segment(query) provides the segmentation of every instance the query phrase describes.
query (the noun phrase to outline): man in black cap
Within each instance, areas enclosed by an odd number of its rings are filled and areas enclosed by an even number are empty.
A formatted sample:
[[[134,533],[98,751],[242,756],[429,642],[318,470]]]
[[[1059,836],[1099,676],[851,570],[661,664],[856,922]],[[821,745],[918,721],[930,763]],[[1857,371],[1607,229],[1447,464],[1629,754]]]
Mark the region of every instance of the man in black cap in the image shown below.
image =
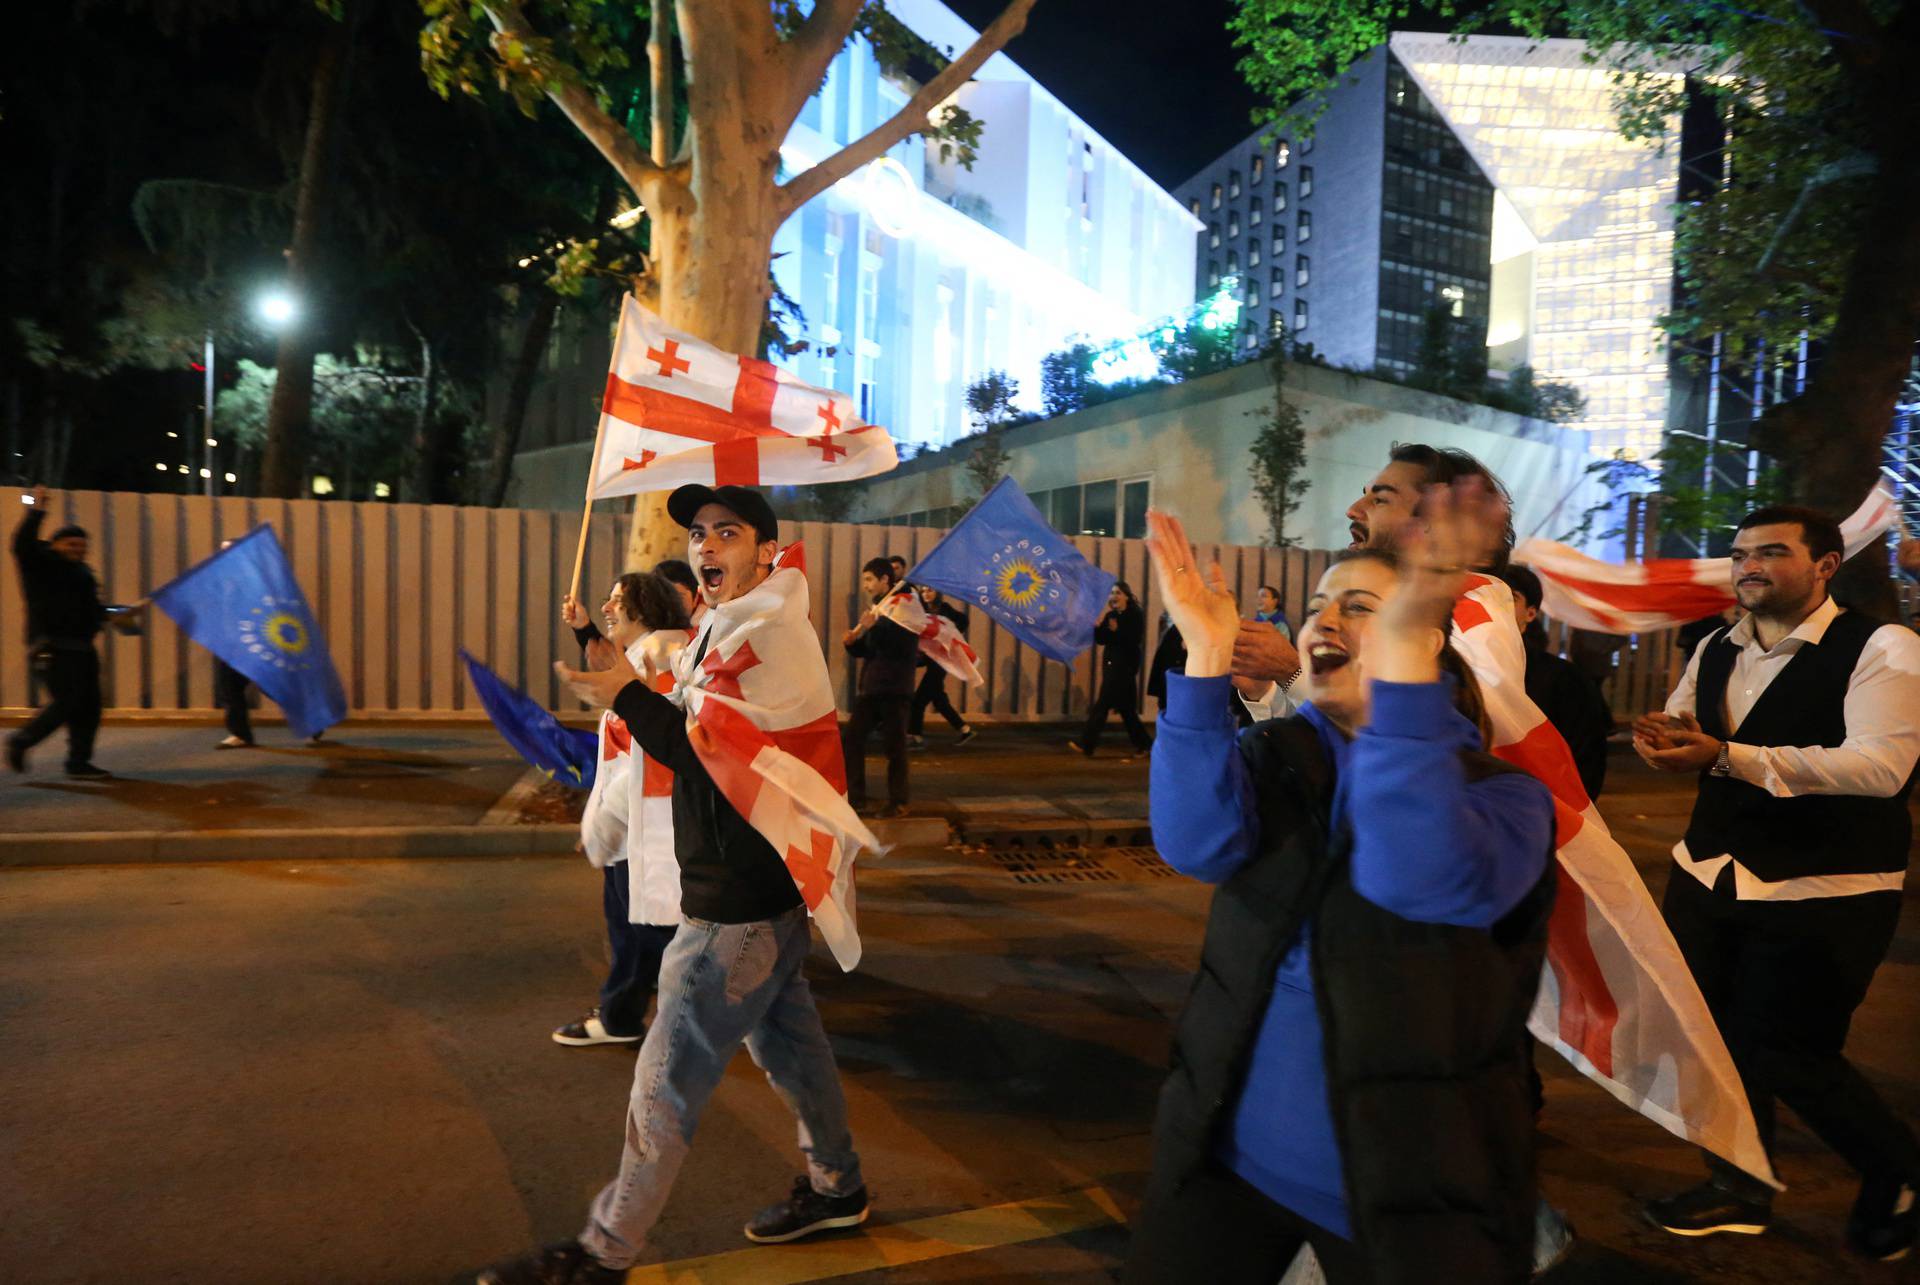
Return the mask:
[[[798,1117],[807,1167],[787,1198],[759,1212],[744,1230],[755,1243],[779,1243],[865,1221],[869,1206],[835,1062],[802,968],[812,942],[807,910],[792,874],[767,839],[730,802],[691,743],[686,711],[641,681],[624,656],[607,646],[606,670],[555,669],[584,701],[615,710],[639,747],[674,773],[673,815],[685,919],[662,960],[658,1011],[641,1047],[628,1113],[620,1172],[594,1200],[586,1228],[576,1237],[482,1272],[480,1285],[615,1285],[640,1255],[666,1201],[703,1109],[741,1042]],[[756,590],[770,577],[779,548],[776,517],[762,495],[745,487],[694,485],[673,491],[667,510],[689,533],[689,557],[709,611],[675,669],[684,683],[698,668],[717,629],[738,627],[720,608]],[[824,685],[826,662],[802,617],[791,632],[792,646],[811,648]],[[787,637],[771,629],[756,635],[756,646],[787,642]]]
[[[76,524],[57,528],[49,541],[38,538],[46,514],[48,491],[37,486],[26,498],[30,506],[13,536],[13,546],[27,607],[27,654],[49,689],[51,700],[31,721],[7,739],[4,756],[13,772],[25,771],[27,751],[65,724],[68,730],[67,777],[88,780],[106,779],[110,774],[90,761],[102,710],[99,658],[93,640],[110,619],[121,633],[137,633],[140,608],[110,607],[101,601],[98,583],[85,561],[90,547],[88,533]]]

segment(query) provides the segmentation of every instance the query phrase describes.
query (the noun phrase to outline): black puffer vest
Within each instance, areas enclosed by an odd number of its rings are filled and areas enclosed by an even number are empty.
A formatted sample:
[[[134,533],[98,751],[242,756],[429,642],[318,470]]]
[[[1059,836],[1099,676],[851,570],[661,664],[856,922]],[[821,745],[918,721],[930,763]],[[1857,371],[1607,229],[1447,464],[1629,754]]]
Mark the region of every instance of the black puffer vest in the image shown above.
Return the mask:
[[[1522,1282],[1530,1273],[1535,1194],[1525,1023],[1537,991],[1558,867],[1550,854],[1542,878],[1516,908],[1489,930],[1415,922],[1381,909],[1353,890],[1348,872],[1349,837],[1329,832],[1332,774],[1315,729],[1299,717],[1258,725],[1241,739],[1257,792],[1262,850],[1218,890],[1212,903],[1199,971],[1176,1031],[1170,1077],[1161,1095],[1155,1130],[1154,1182],[1179,1184],[1206,1162],[1240,1088],[1281,958],[1311,919],[1312,971],[1323,1034],[1330,1105],[1343,1162],[1352,1230],[1378,1282]],[[1516,770],[1481,752],[1462,753],[1469,781]],[[1275,1105],[1276,1110],[1316,1110],[1305,1103]]]

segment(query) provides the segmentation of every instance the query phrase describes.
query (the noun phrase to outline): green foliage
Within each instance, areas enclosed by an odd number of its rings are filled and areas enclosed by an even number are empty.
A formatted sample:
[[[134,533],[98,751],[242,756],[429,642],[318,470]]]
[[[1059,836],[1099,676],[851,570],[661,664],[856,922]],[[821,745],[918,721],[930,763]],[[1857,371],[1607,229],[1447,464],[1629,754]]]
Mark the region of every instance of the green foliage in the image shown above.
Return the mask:
[[[1080,343],[1052,353],[1042,359],[1042,400],[1047,417],[1065,415],[1084,408],[1091,403],[1090,394],[1099,387],[1091,374],[1096,350],[1091,345]]]
[[[1273,384],[1273,403],[1270,410],[1245,412],[1248,416],[1262,421],[1251,447],[1253,490],[1268,520],[1270,544],[1277,548],[1289,547],[1298,541],[1287,533],[1287,520],[1299,507],[1311,485],[1311,478],[1305,475],[1307,460],[1304,415],[1286,396],[1287,360],[1285,343],[1273,343],[1269,348],[1267,361]]]
[[[972,436],[973,445],[963,466],[972,488],[974,500],[981,499],[1006,473],[1012,457],[1002,441],[1002,429],[989,429]]]
[[[1014,404],[1019,392],[1018,381],[1002,370],[989,370],[965,389],[965,399],[977,431],[983,432],[1006,426],[1020,414]]]
[[[1149,341],[1158,361],[1162,376],[1170,382],[1181,382],[1227,369],[1236,363],[1235,330],[1227,325],[1208,326],[1199,318],[1188,321],[1184,326],[1156,332]]]
[[[1625,534],[1626,496],[1654,492],[1656,534],[1681,536],[1692,542],[1730,531],[1747,512],[1763,505],[1786,502],[1790,497],[1786,478],[1777,467],[1765,463],[1749,478],[1749,448],[1735,443],[1710,443],[1698,437],[1670,435],[1661,449],[1646,462],[1629,458],[1624,451],[1589,465],[1585,472],[1601,481],[1609,497],[1583,511],[1576,526],[1555,538],[1567,543],[1615,539]]]

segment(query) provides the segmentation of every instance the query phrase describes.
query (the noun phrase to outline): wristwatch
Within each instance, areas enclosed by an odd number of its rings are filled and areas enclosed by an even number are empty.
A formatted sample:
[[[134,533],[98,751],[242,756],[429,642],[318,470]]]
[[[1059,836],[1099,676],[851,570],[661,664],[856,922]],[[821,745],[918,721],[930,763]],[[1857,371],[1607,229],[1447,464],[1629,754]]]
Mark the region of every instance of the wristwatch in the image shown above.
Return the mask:
[[[1717,777],[1727,777],[1730,773],[1730,743],[1721,740],[1719,751],[1713,764],[1710,769],[1710,775]]]

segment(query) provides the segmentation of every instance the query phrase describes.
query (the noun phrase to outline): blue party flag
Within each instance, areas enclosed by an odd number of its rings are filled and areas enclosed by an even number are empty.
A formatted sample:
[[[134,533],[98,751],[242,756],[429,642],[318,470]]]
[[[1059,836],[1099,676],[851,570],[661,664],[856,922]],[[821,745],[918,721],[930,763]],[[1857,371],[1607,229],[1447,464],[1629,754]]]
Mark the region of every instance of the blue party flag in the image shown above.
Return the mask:
[[[282,707],[290,727],[301,737],[314,737],[346,716],[346,697],[323,637],[271,524],[260,526],[151,594],[151,600],[169,615],[185,634],[257,685],[262,693]]]
[[[514,688],[463,648],[459,654],[488,715],[505,741],[531,765],[563,783],[589,789],[593,786],[596,764],[597,735],[593,732],[566,728],[551,713]]]
[[[1038,653],[1069,663],[1093,644],[1093,631],[1117,577],[1090,564],[1067,539],[1053,530],[1012,478],[1002,478],[909,573],[909,581],[951,593],[980,608]]]

